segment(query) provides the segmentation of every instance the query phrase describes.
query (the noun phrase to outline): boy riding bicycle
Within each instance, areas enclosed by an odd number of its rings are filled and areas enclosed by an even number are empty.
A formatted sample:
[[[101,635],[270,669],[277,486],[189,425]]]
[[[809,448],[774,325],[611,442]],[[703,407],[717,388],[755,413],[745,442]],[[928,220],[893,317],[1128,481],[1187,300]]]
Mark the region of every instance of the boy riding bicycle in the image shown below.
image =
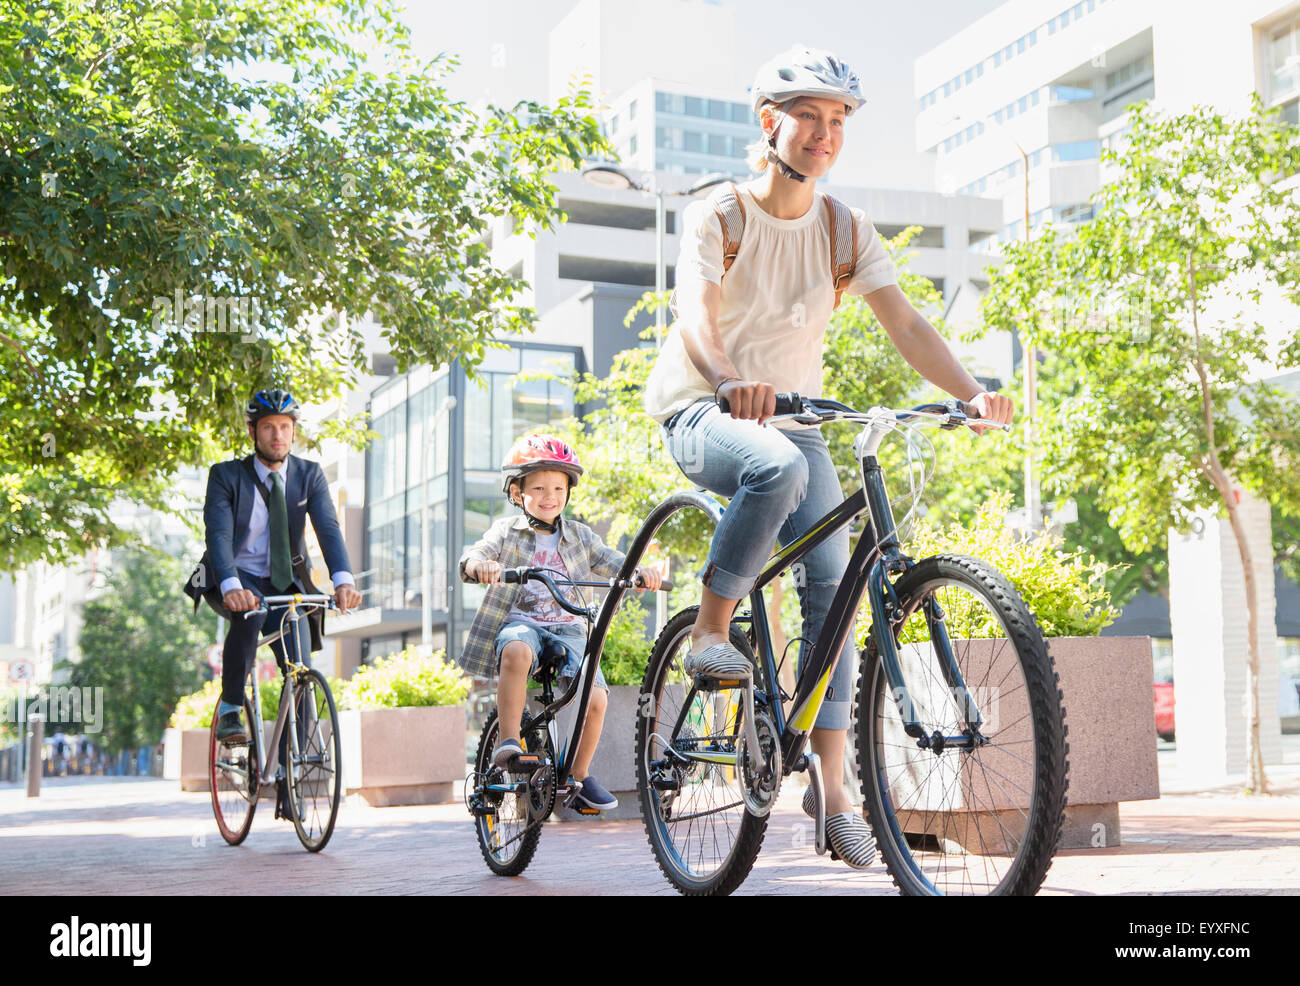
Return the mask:
[[[499,518],[459,560],[462,580],[489,584],[458,663],[471,675],[486,677],[499,671],[498,702],[501,738],[493,755],[493,765],[504,768],[523,750],[520,735],[528,676],[539,667],[539,657],[546,644],[557,641],[566,651],[566,659],[558,674],[561,682],[577,674],[585,651],[586,629],[579,619],[560,608],[542,584],[507,585],[501,582],[502,569],[523,566],[545,567],[574,580],[617,576],[625,555],[606,546],[590,528],[578,521],[560,519],[572,489],[584,472],[575,451],[564,441],[540,434],[521,437],[508,452],[502,466],[503,490],[510,502],[520,507],[524,516]],[[598,667],[572,774],[583,787],[578,801],[595,810],[611,810],[619,803],[588,771],[599,740],[607,703],[608,687]],[[653,569],[639,568],[636,574],[648,590],[660,587],[660,577]]]

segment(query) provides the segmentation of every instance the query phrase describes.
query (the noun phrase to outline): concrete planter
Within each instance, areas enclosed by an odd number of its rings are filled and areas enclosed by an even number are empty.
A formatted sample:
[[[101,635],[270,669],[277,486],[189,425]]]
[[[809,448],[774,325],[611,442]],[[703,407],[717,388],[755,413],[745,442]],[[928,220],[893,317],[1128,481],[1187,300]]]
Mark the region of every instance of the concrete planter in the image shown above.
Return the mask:
[[[1159,798],[1150,637],[1062,637],[1047,640],[1063,692],[1068,732],[1069,787],[1061,848],[1103,848],[1121,844],[1118,802]],[[971,806],[957,826],[948,821],[945,831],[969,831],[975,845],[982,830],[985,839],[997,841],[999,809],[1014,808],[1003,793],[1029,784],[1032,766],[1009,757],[997,760],[997,770],[1006,774],[1002,790],[990,790],[979,772],[966,772],[960,784],[925,791],[920,784],[910,793],[898,792],[899,801],[917,806],[903,817],[903,829],[922,833],[928,825],[937,831],[936,810],[963,804]],[[1023,689],[1013,689],[996,696],[980,694],[978,686],[972,686],[993,733],[1001,721],[1008,732],[1028,728],[1028,703]],[[981,681],[980,662],[991,656],[1001,641],[961,641],[971,668],[967,683]],[[945,686],[931,676],[916,674],[908,680],[925,682],[923,689],[940,690]],[[917,660],[915,646],[900,648],[905,673]],[[919,704],[936,697],[924,692],[915,699]],[[961,810],[940,812],[949,818]]]
[[[179,780],[182,792],[208,792],[210,788],[209,779],[209,754],[210,732],[209,728],[179,730],[170,728],[164,731],[163,779]],[[262,725],[264,749],[266,748],[275,722],[265,720]],[[274,793],[273,785],[263,785],[261,795],[264,797]]]
[[[635,718],[637,713],[640,689],[638,685],[616,685],[611,688],[600,741],[590,771],[619,801],[618,807],[595,816],[583,816],[557,805],[555,816],[562,821],[618,820],[641,817],[636,786],[635,739]],[[577,700],[557,714],[558,733],[562,738],[571,735],[576,715]],[[563,756],[563,751],[557,750],[557,755]]]
[[[454,802],[453,784],[465,776],[465,752],[466,708],[464,704],[452,706],[350,710],[340,712],[344,792],[358,795],[372,806],[386,806]]]

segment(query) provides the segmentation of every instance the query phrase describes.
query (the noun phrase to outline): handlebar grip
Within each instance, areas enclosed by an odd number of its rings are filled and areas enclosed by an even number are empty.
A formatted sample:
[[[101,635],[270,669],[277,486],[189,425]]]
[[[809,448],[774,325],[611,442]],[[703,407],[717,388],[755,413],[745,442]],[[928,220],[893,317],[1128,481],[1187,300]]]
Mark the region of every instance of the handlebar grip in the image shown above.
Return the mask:
[[[788,393],[775,393],[775,414],[779,415],[799,413],[803,408],[803,403],[798,393],[792,392]],[[719,396],[716,401],[720,411],[725,414],[730,414],[731,406],[727,398]]]
[[[502,570],[502,581],[505,583],[521,583],[527,581],[527,572],[525,568],[507,568]]]
[[[673,584],[671,579],[662,579],[658,591],[667,592],[673,590]],[[639,577],[634,577],[633,582],[634,586],[639,587],[643,587],[643,583]]]

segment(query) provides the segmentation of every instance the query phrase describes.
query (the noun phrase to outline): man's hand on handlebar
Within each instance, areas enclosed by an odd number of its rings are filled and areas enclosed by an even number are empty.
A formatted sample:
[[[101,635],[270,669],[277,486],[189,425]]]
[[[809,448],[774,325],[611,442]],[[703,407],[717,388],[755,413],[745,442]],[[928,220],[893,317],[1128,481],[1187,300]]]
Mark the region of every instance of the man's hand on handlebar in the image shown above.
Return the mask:
[[[502,566],[498,562],[487,560],[474,560],[466,563],[466,573],[482,584],[500,584],[502,580]]]
[[[259,608],[260,602],[259,597],[251,590],[241,588],[228,591],[223,596],[223,603],[230,612],[246,612]]]
[[[980,416],[978,421],[971,422],[969,426],[978,434],[991,429],[992,424],[1010,424],[1014,414],[1014,405],[1009,397],[993,392],[981,392],[970,399],[968,403],[974,406]],[[991,425],[982,425],[981,421],[988,421]]]
[[[773,385],[765,382],[732,379],[722,384],[718,389],[716,397],[725,398],[730,405],[729,414],[734,419],[757,420],[760,425],[775,414],[775,389]]]
[[[334,594],[335,604],[341,613],[346,613],[350,610],[359,607],[362,602],[361,594],[356,589],[354,585],[345,584],[337,587]]]

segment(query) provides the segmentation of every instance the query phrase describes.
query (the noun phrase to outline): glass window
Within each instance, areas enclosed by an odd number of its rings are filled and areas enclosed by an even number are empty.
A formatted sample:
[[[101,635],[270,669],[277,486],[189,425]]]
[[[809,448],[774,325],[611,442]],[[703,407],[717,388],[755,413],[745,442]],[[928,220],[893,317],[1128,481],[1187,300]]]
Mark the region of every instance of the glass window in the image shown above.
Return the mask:
[[[729,115],[729,104],[724,101],[710,99],[707,105],[709,118],[724,121],[728,119]]]
[[[492,423],[490,393],[481,381],[476,384],[467,381],[465,396],[464,432],[466,439],[464,456],[466,469],[477,470],[492,470],[499,467],[500,459],[493,461],[491,443],[483,439],[490,437]]]
[[[1055,162],[1066,162],[1095,159],[1099,157],[1100,147],[1100,140],[1086,140],[1060,144],[1052,146],[1052,157]]]
[[[974,72],[973,68],[968,68],[964,74],[964,82],[968,84],[973,81],[974,77]]]
[[[1016,41],[1016,54],[1023,53],[1026,49],[1026,38],[1023,36]]]
[[[727,137],[715,135],[710,135],[708,139],[708,153],[720,156],[727,156],[728,152],[727,145]]]
[[[750,123],[752,118],[751,108],[745,104],[739,103],[733,103],[731,106],[731,118],[732,122],[743,123]]]
[[[611,134],[616,134],[619,127],[619,114],[613,114],[611,118],[610,131]]]
[[[1030,95],[1030,106],[1037,106],[1039,102],[1039,90],[1035,89]]]
[[[1036,45],[1037,41],[1037,29],[1032,29],[1029,34],[1029,45],[1032,46]]]
[[[1084,10],[1084,3],[1080,2],[1073,7],[1071,11],[1073,18],[1073,20],[1077,22],[1083,16]]]
[[[683,149],[692,152],[700,152],[703,148],[703,138],[701,133],[693,131],[687,130],[683,132]]]
[[[951,96],[952,86],[951,82],[946,82],[943,85],[944,97]]]
[[[628,110],[628,120],[631,121],[636,119],[637,102],[635,99],[630,102]]]
[[[633,134],[629,140],[629,155],[636,155],[638,148],[638,138],[636,134]]]
[[[1018,112],[1023,113],[1028,109],[1028,96],[1021,96],[1017,103]]]
[[[1049,36],[1055,34],[1057,25],[1056,24],[1056,19],[1054,18],[1048,22],[1048,32]]]
[[[976,77],[982,77],[983,71],[983,62],[980,62],[976,67]]]
[[[698,97],[686,96],[684,99],[684,111],[685,115],[696,117],[705,117],[705,105],[704,100]]]
[[[1002,61],[1003,55],[1001,51],[999,51],[994,53],[993,58],[993,63],[995,68],[1000,67]]]
[[[671,112],[671,99],[670,94],[656,91],[655,96],[656,112]]]

